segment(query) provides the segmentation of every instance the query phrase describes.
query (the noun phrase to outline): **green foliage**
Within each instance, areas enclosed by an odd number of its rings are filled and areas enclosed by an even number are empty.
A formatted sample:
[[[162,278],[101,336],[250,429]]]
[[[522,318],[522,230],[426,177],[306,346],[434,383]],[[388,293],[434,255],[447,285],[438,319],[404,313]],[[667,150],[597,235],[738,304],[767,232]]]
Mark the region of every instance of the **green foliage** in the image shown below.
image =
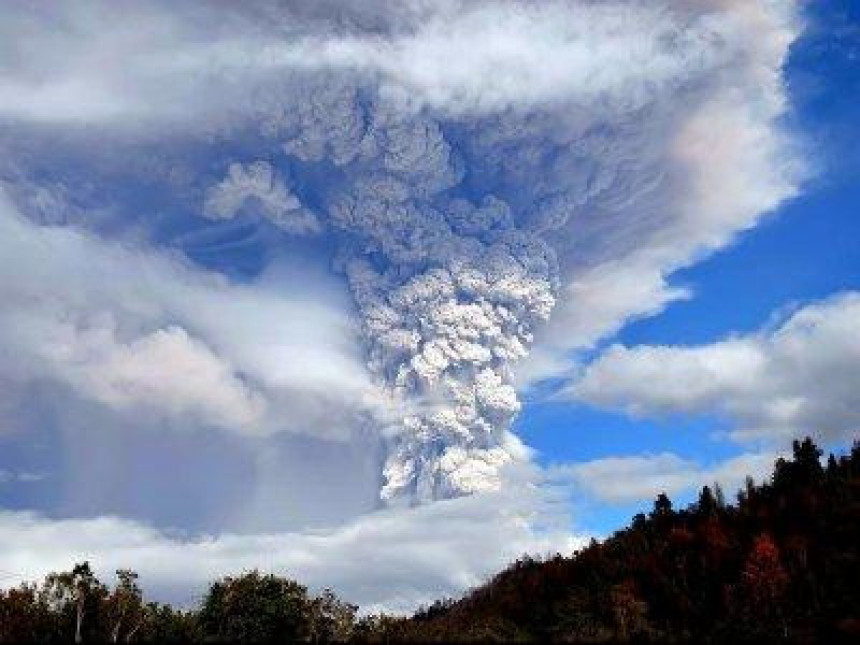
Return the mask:
[[[242,642],[272,641],[279,637],[289,641],[306,640],[311,632],[310,603],[306,588],[293,581],[254,571],[235,578],[229,577],[212,585],[205,599],[199,615],[200,626],[206,639],[211,641]]]
[[[318,597],[309,596],[305,587],[291,580],[254,571],[237,577],[229,577],[212,584],[199,610],[181,611],[164,604],[145,602],[137,581],[137,574],[129,570],[117,570],[117,582],[112,591],[96,579],[87,563],[81,563],[68,572],[49,574],[41,586],[26,584],[0,593],[0,643],[25,642],[154,642],[163,643],[310,641],[317,643],[348,641],[352,636],[358,607],[341,601],[329,589]]]
[[[314,642],[343,642],[349,640],[352,636],[355,625],[358,606],[342,601],[331,590],[326,589],[320,596],[311,600],[310,610],[311,638]]]

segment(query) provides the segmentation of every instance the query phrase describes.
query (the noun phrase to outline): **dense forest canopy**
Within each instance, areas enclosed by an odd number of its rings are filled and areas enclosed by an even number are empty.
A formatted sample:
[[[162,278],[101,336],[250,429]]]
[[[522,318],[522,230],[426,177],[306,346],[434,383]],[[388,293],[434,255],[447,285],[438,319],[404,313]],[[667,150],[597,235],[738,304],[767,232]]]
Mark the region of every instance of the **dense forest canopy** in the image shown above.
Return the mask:
[[[213,582],[198,608],[185,611],[145,600],[135,572],[121,569],[112,588],[97,579],[87,562],[75,566],[71,571],[50,574],[39,584],[26,584],[0,592],[0,642],[40,641],[113,642],[255,642],[528,641],[604,642],[611,641],[668,642],[698,640],[715,642],[762,641],[810,642],[860,639],[860,441],[848,454],[821,462],[822,451],[809,439],[795,442],[793,458],[777,460],[771,480],[757,486],[750,478],[734,504],[727,503],[719,486],[703,488],[695,505],[676,511],[667,495],[658,495],[651,513],[634,516],[631,526],[600,542],[595,541],[571,557],[556,556],[542,559],[526,556],[459,600],[443,599],[410,617],[358,616],[358,608],[327,590],[316,597],[296,581],[254,571]]]

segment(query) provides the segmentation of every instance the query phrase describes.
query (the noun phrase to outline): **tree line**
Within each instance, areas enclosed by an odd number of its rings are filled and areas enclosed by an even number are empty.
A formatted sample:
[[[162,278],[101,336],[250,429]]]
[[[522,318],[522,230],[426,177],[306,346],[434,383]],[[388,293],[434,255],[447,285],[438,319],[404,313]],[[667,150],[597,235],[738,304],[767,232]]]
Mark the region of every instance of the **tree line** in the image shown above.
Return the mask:
[[[771,479],[757,486],[750,478],[733,504],[727,503],[719,486],[704,486],[696,503],[677,511],[666,494],[658,495],[651,513],[635,515],[630,526],[601,542],[594,541],[573,556],[524,557],[460,599],[443,599],[409,617],[377,615],[359,617],[358,607],[327,591],[315,596],[295,580],[254,571],[213,582],[197,608],[185,610],[145,600],[133,570],[119,570],[112,588],[98,580],[86,562],[69,571],[49,574],[43,581],[0,591],[0,642],[298,642],[556,641],[567,642],[819,642],[860,641],[860,441],[849,454],[820,463],[822,452],[809,438],[794,442],[793,458],[777,460]]]

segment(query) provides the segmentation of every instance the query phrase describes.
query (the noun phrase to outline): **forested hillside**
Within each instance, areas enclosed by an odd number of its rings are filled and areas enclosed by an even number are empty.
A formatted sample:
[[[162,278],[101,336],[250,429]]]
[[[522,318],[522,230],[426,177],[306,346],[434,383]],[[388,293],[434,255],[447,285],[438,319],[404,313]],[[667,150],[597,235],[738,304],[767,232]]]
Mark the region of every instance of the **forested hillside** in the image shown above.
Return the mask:
[[[771,482],[756,487],[750,479],[734,505],[725,504],[721,491],[704,487],[695,506],[675,511],[666,495],[659,496],[650,515],[636,515],[631,526],[602,543],[594,543],[571,558],[557,557],[543,561],[525,557],[458,602],[442,601],[406,621],[387,627],[394,638],[420,640],[547,640],[593,642],[612,640],[670,641],[695,639],[722,642],[776,640],[807,641],[860,635],[860,445],[856,444],[850,455],[837,459],[831,455],[825,468],[819,463],[820,451],[809,439],[794,444],[794,459],[777,461]]]
[[[97,580],[86,563],[67,573],[51,574],[42,582],[0,592],[0,642],[66,640],[121,642],[156,641],[192,642],[211,641],[484,641],[550,640],[572,642],[705,640],[714,642],[860,640],[860,443],[847,455],[820,463],[821,451],[809,439],[794,444],[793,460],[778,460],[771,480],[757,487],[750,479],[733,504],[726,503],[721,490],[704,487],[696,504],[678,511],[664,494],[659,496],[650,515],[637,515],[630,526],[601,543],[595,542],[571,557],[523,558],[460,600],[443,600],[409,618],[375,616],[357,617],[357,608],[328,592],[313,597],[301,584],[280,577],[252,572],[213,583],[199,608],[185,612],[144,600],[133,571],[120,571],[113,589]]]

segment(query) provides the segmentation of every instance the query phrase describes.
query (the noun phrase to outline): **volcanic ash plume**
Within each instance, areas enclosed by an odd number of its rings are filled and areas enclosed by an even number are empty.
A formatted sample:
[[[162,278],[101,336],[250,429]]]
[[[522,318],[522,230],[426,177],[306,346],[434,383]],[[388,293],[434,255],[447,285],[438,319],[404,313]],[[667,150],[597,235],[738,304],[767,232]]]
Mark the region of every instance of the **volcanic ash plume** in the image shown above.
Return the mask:
[[[383,500],[390,503],[427,501],[499,488],[501,467],[512,460],[519,444],[509,433],[510,423],[520,407],[512,382],[511,364],[525,356],[536,325],[547,318],[555,302],[559,271],[554,253],[537,232],[518,225],[512,207],[482,180],[468,185],[465,178],[474,167],[465,148],[452,145],[448,131],[459,124],[385,96],[376,88],[332,74],[323,81],[302,79],[292,95],[301,98],[266,123],[264,130],[279,141],[300,175],[311,168],[327,167],[327,182],[315,209],[340,242],[335,267],[346,276],[360,316],[360,327],[371,372],[407,412],[388,434],[389,452],[384,468]],[[265,177],[265,190],[255,190],[265,205],[287,189]],[[232,183],[250,184],[236,167],[231,171]]]
[[[254,0],[242,3],[192,1],[179,13],[164,2],[89,2],[98,10],[79,12],[76,3],[41,3],[57,9],[5,11],[0,37],[25,64],[11,71],[0,117],[30,125],[32,140],[7,127],[0,173],[38,218],[59,217],[61,201],[84,227],[123,213],[123,231],[153,228],[153,241],[185,231],[188,211],[219,223],[178,234],[227,253],[189,253],[219,271],[253,244],[261,264],[284,253],[297,263],[331,256],[352,291],[369,372],[395,403],[374,417],[388,445],[381,496],[389,503],[421,502],[500,487],[502,469],[523,450],[509,429],[520,406],[511,376],[556,304],[555,319],[541,335],[544,360],[532,361],[530,376],[547,375],[546,363],[567,364],[568,353],[592,346],[632,317],[652,314],[683,293],[667,282],[673,272],[725,244],[793,191],[795,178],[780,130],[786,102],[781,69],[795,33],[795,2],[726,0],[361,0]],[[288,388],[276,374],[258,381],[275,404]],[[351,434],[357,407],[373,416],[381,407],[350,401],[348,421],[332,420]],[[76,168],[69,155],[83,142],[91,164]],[[230,357],[221,338],[201,338],[212,351]],[[57,162],[44,167],[34,151],[42,145]],[[183,214],[160,230],[161,214]],[[69,126],[69,136],[55,137],[53,126]],[[111,127],[122,136],[89,137]],[[41,187],[55,176],[56,194]]]
[[[506,202],[485,194],[477,204],[462,198],[441,199],[439,193],[454,186],[461,178],[440,128],[431,121],[419,119],[385,126],[373,133],[379,138],[384,171],[360,178],[332,209],[333,224],[351,235],[340,260],[361,314],[363,334],[368,347],[370,368],[396,395],[418,407],[405,417],[394,439],[384,470],[383,500],[427,501],[499,487],[499,468],[510,461],[508,429],[520,405],[511,382],[511,363],[525,355],[535,325],[547,318],[553,305],[558,273],[553,252],[536,234],[519,230]]]
[[[265,124],[265,132],[282,142],[282,149],[295,163],[300,184],[308,168],[326,167],[325,191],[313,198],[324,223],[340,240],[335,267],[345,275],[356,303],[370,371],[407,413],[385,436],[389,444],[381,496],[388,503],[415,503],[499,488],[502,470],[522,449],[509,428],[520,406],[513,384],[512,366],[526,355],[537,327],[549,317],[559,289],[559,261],[544,236],[565,225],[577,206],[610,186],[619,172],[591,161],[589,147],[603,144],[581,135],[584,126],[560,128],[557,116],[528,112],[464,119],[419,108],[342,77],[327,77],[326,82],[307,83],[291,94],[302,98]],[[278,191],[267,187],[265,198]]]
[[[511,374],[560,297],[560,279],[599,265],[612,273],[615,257],[624,256],[649,269],[652,281],[690,255],[715,243],[708,235],[693,240],[688,229],[695,214],[676,206],[691,191],[678,159],[690,114],[724,98],[724,84],[750,78],[748,93],[755,98],[773,67],[771,49],[750,52],[746,32],[778,19],[782,10],[748,9],[747,3],[595,3],[570,1],[540,3],[494,2],[452,3],[448,9],[384,3],[391,20],[365,21],[338,14],[338,20],[309,24],[307,38],[271,48],[265,69],[279,59],[277,87],[253,95],[262,101],[262,132],[272,164],[235,165],[208,193],[207,216],[228,219],[249,200],[282,230],[307,235],[325,231],[336,241],[336,268],[346,276],[360,317],[360,328],[372,374],[406,412],[386,436],[389,446],[381,495],[388,503],[425,501],[498,488],[503,466],[515,458],[519,447],[509,428],[520,406]],[[675,254],[665,231],[675,231],[685,251]],[[469,53],[460,66],[448,64],[449,51]],[[314,69],[308,48],[321,60]]]

